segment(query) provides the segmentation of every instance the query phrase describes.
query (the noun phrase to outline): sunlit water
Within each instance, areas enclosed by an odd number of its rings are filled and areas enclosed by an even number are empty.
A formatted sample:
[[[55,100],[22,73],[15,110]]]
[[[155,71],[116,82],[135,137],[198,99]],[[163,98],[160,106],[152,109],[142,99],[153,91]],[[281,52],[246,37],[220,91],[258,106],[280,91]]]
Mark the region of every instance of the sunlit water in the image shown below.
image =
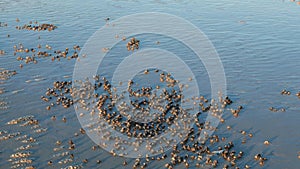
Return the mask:
[[[47,162],[52,158],[56,140],[61,140],[65,146],[71,137],[76,143],[76,148],[73,152],[74,156],[74,164],[80,164],[84,158],[89,160],[85,167],[121,168],[124,159],[120,157],[112,158],[110,154],[103,150],[92,151],[91,147],[95,144],[85,135],[74,136],[74,132],[79,132],[80,125],[73,108],[65,109],[61,107],[55,107],[48,111],[44,108],[49,105],[42,101],[40,97],[53,82],[58,80],[71,80],[75,61],[64,59],[52,62],[50,57],[41,59],[37,64],[25,64],[16,60],[17,56],[13,56],[13,46],[19,43],[23,44],[25,48],[36,48],[39,43],[43,46],[49,44],[54,49],[63,50],[67,47],[71,48],[75,45],[83,46],[88,39],[93,33],[106,24],[103,18],[117,19],[125,15],[143,12],[164,12],[176,15],[189,21],[203,31],[213,43],[223,63],[227,80],[227,94],[235,101],[234,106],[243,105],[244,109],[238,119],[228,115],[224,116],[227,125],[231,125],[236,131],[245,130],[254,133],[254,138],[247,140],[247,144],[240,144],[242,137],[237,133],[232,133],[238,136],[229,136],[237,142],[237,146],[246,153],[246,157],[238,163],[242,166],[246,164],[258,167],[253,161],[253,156],[257,153],[262,153],[269,159],[265,164],[264,168],[298,168],[300,164],[298,157],[300,143],[299,120],[300,100],[295,95],[300,89],[300,21],[299,16],[300,6],[293,2],[276,0],[255,1],[196,1],[174,0],[162,1],[156,0],[147,2],[143,1],[118,0],[110,1],[93,1],[87,2],[77,1],[67,2],[55,0],[51,1],[16,1],[5,0],[0,2],[0,22],[8,23],[8,27],[0,27],[0,50],[5,50],[6,54],[0,56],[0,67],[10,70],[17,70],[17,74],[0,85],[6,92],[0,96],[8,105],[9,109],[1,109],[0,118],[1,130],[6,130],[11,132],[18,131],[38,138],[38,144],[31,149],[34,158],[33,165],[39,168],[48,167]],[[39,120],[42,127],[48,128],[46,134],[33,133],[31,129],[17,126],[10,126],[6,124],[9,120],[25,115],[33,115]],[[0,141],[0,168],[8,168],[12,165],[8,160],[10,155],[22,144],[13,140]],[[49,32],[38,32],[22,30],[16,30],[15,26],[20,26],[36,20],[42,23],[52,23],[58,26],[56,30]],[[184,52],[177,49],[178,42],[156,36],[150,36],[148,40],[146,35],[141,35],[139,39],[144,40],[144,48],[157,39],[168,44],[165,48],[179,52]],[[198,77],[203,79],[199,83],[203,85],[200,89],[204,95],[208,95],[209,84],[204,68],[193,65],[191,60],[191,67],[199,73]],[[268,110],[271,106],[279,108],[286,107],[286,112],[272,112]],[[289,89],[293,94],[289,96],[279,95],[282,89]],[[106,61],[108,66],[119,62],[118,58],[114,57]],[[153,162],[149,167],[161,167],[165,162]],[[49,118],[54,114],[57,118],[56,123]],[[268,140],[272,143],[267,146],[263,144],[264,140]],[[62,117],[68,118],[66,124],[61,121]],[[20,63],[24,64],[23,69],[18,68]],[[96,160],[101,160],[102,164],[96,164]],[[56,165],[59,168],[67,165]],[[16,22],[16,18],[20,18],[20,22]],[[117,46],[114,52],[118,53]],[[125,55],[119,52],[120,57]],[[17,90],[21,90],[17,93],[13,93]]]

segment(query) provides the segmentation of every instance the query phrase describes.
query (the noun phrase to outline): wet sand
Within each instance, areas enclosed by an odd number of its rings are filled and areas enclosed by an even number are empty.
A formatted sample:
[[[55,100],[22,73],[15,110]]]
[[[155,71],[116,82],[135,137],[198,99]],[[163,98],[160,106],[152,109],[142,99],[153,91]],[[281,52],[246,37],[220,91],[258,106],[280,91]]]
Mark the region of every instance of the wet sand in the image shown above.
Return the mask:
[[[299,7],[296,2],[284,2],[278,1],[271,3],[258,1],[254,3],[244,2],[215,2],[205,1],[201,3],[184,1],[170,1],[163,3],[159,1],[148,2],[122,1],[108,1],[98,6],[94,2],[78,5],[82,2],[62,2],[58,1],[44,2],[22,1],[24,2],[8,1],[0,4],[0,66],[1,70],[0,77],[0,168],[10,168],[18,165],[31,166],[38,168],[63,168],[69,166],[80,166],[84,168],[130,168],[137,163],[136,159],[114,156],[97,145],[84,133],[76,115],[73,105],[69,103],[56,105],[56,98],[46,101],[40,96],[46,96],[47,88],[53,88],[53,82],[72,81],[72,75],[75,62],[79,59],[89,58],[79,54],[87,39],[97,30],[111,21],[125,15],[137,12],[154,11],[166,12],[183,17],[190,21],[204,31],[215,46],[224,65],[228,89],[227,94],[233,103],[228,106],[215,133],[219,139],[218,143],[213,137],[205,144],[213,151],[217,151],[220,145],[224,151],[226,145],[231,141],[234,145],[234,156],[238,156],[241,150],[243,155],[234,166],[223,158],[224,154],[213,154],[211,161],[206,159],[208,153],[204,152],[202,164],[208,161],[206,167],[212,167],[214,160],[218,160],[217,169],[227,164],[232,168],[236,166],[243,168],[247,166],[254,168],[296,168],[300,165],[299,154],[299,99],[297,95],[300,89],[299,84],[299,60],[298,53],[300,36],[298,11]],[[141,35],[136,37],[139,41],[138,48],[144,48],[158,45],[165,49],[174,50],[178,55],[187,51],[176,47],[181,44],[167,37]],[[199,69],[192,59],[189,66],[197,72],[202,95],[210,96],[208,78],[203,64]],[[168,163],[172,163],[171,150],[164,153],[168,156],[162,161],[160,156],[155,156],[156,160],[141,159],[139,167],[146,162],[148,168],[164,168]],[[201,160],[193,160],[195,153],[181,149],[178,155],[184,157],[189,152],[188,160],[174,166],[180,168],[187,166],[194,169]],[[127,54],[120,51],[127,50],[130,37],[115,46],[114,51],[120,58]],[[103,76],[110,76],[111,65],[119,62],[117,57],[111,57],[103,63],[105,67]],[[41,23],[41,27],[33,28],[27,25],[37,25]],[[184,11],[180,10],[186,7],[191,10]],[[222,136],[227,139],[222,142]],[[32,53],[37,54],[33,59]],[[121,34],[118,38],[123,39]],[[114,52],[109,55],[114,56]]]

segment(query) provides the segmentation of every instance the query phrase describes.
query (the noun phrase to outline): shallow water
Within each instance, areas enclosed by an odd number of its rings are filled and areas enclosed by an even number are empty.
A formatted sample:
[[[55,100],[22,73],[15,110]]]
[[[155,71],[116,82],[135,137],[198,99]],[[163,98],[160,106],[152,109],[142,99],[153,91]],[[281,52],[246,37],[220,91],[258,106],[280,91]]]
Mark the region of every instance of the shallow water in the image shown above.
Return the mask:
[[[0,121],[1,131],[6,130],[10,132],[18,131],[36,137],[38,141],[31,150],[34,158],[33,165],[39,168],[58,168],[66,165],[47,166],[47,161],[52,159],[55,140],[61,140],[64,146],[68,146],[68,139],[73,138],[76,144],[74,164],[80,164],[86,157],[89,161],[84,167],[122,168],[123,157],[112,157],[109,153],[100,149],[92,152],[91,147],[95,144],[85,135],[73,136],[75,132],[79,132],[80,125],[73,108],[65,109],[61,107],[55,107],[48,111],[44,108],[49,105],[42,101],[40,97],[53,82],[59,80],[71,80],[75,61],[64,59],[52,62],[50,57],[40,59],[37,64],[27,64],[17,61],[13,53],[13,46],[19,43],[23,44],[25,48],[36,48],[39,43],[43,46],[49,44],[54,49],[61,50],[71,48],[75,45],[83,46],[92,34],[107,23],[103,19],[109,17],[111,21],[126,15],[142,12],[164,12],[179,16],[189,21],[203,31],[213,43],[220,57],[224,67],[227,83],[227,93],[234,101],[234,106],[243,105],[244,109],[238,119],[225,114],[226,124],[232,126],[237,131],[244,130],[254,133],[254,138],[247,140],[247,144],[239,144],[242,137],[228,134],[227,135],[237,142],[237,146],[245,151],[246,157],[238,163],[242,166],[247,163],[251,166],[260,167],[250,163],[256,153],[262,153],[269,159],[262,168],[296,168],[300,167],[300,161],[297,156],[300,149],[299,115],[300,101],[295,95],[300,89],[300,21],[299,17],[300,7],[295,2],[275,0],[262,1],[254,0],[250,2],[233,0],[219,1],[201,1],[174,0],[162,1],[156,0],[147,2],[135,0],[92,1],[84,3],[76,0],[65,2],[56,0],[50,1],[36,1],[1,0],[0,5],[0,22],[8,23],[8,27],[0,27],[0,50],[6,51],[6,55],[0,55],[0,68],[18,71],[16,75],[5,81],[0,87],[5,89],[5,93],[0,94],[0,102],[7,102],[8,109],[0,109]],[[41,127],[49,128],[47,132],[39,134],[31,132],[30,128],[7,125],[9,120],[26,115],[34,115],[40,122]],[[0,142],[0,168],[8,168],[12,165],[7,161],[9,157],[21,143],[12,139]],[[148,47],[156,39],[160,39],[162,46],[170,50],[176,51],[178,55],[184,54],[185,50],[178,50],[178,42],[156,36],[139,35],[139,39],[147,39],[141,47]],[[59,27],[51,32],[38,32],[14,29],[17,25],[21,26],[35,20],[41,23],[52,23]],[[198,74],[201,94],[208,95],[209,85],[205,68],[194,64],[192,59],[189,66]],[[106,67],[104,74],[108,76],[113,65],[120,62],[119,57],[111,57],[101,64]],[[267,109],[272,106],[277,108],[286,107],[286,112],[272,112]],[[117,52],[125,42],[114,48],[114,54],[123,57],[126,53]],[[280,93],[283,88],[292,91],[291,96],[282,96]],[[155,162],[149,167],[161,167],[164,162]],[[272,143],[267,146],[263,144],[264,140],[268,140]],[[57,118],[55,123],[50,118],[54,114]],[[62,117],[68,118],[66,124],[61,121]],[[99,165],[95,163],[99,158],[103,162]],[[23,69],[18,68],[20,63],[24,65]],[[20,18],[20,22],[16,22],[16,18]],[[221,128],[227,125],[219,124]],[[220,131],[226,135],[226,131]]]

